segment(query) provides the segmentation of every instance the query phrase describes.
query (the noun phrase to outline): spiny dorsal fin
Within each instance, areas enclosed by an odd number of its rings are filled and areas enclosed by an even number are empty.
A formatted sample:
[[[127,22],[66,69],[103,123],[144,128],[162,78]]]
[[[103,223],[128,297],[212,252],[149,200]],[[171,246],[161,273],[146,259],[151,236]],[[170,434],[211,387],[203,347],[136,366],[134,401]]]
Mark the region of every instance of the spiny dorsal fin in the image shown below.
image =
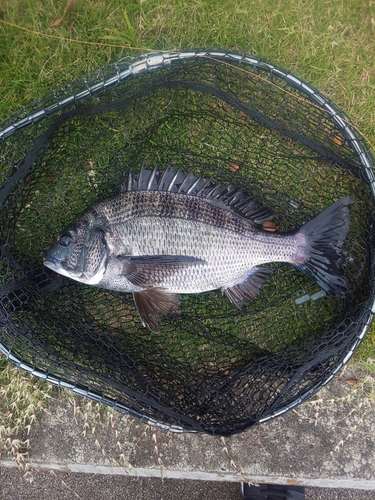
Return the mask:
[[[181,170],[175,171],[170,163],[164,171],[159,171],[157,166],[152,170],[146,169],[146,162],[143,162],[139,173],[129,172],[127,181],[122,184],[121,189],[122,192],[143,190],[169,192],[182,194],[204,198],[216,205],[236,213],[258,224],[268,221],[273,218],[273,213],[270,209],[265,207],[253,196],[246,193],[241,189],[232,185],[224,186],[216,183],[212,180],[207,180],[202,177],[197,177],[191,172],[186,175]]]

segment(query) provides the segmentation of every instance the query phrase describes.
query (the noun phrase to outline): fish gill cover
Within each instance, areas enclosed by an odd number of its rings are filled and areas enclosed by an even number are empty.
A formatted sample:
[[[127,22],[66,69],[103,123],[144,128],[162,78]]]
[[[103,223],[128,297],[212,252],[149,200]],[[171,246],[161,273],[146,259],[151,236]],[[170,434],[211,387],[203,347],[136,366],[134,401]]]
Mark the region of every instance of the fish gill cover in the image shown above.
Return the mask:
[[[148,54],[138,59],[123,59],[59,90],[13,115],[0,125],[1,170],[0,209],[1,266],[0,271],[0,348],[12,362],[35,375],[166,429],[230,435],[285,412],[317,391],[348,360],[369,328],[374,308],[373,215],[373,160],[366,144],[341,113],[318,92],[292,74],[252,57],[226,52],[185,51],[173,53]],[[159,334],[143,327],[131,295],[81,283],[57,274],[43,266],[43,255],[58,234],[82,212],[119,193],[130,170],[136,176],[145,160],[150,171],[156,164],[162,172],[171,163],[176,172],[212,180],[213,185],[235,186],[255,197],[272,217],[258,221],[259,230],[288,232],[300,227],[339,199],[353,197],[349,230],[341,251],[341,264],[347,288],[345,297],[330,296],[300,270],[283,263],[271,264],[272,278],[266,281],[258,296],[238,309],[219,291],[181,295],[180,313],[161,316]]]

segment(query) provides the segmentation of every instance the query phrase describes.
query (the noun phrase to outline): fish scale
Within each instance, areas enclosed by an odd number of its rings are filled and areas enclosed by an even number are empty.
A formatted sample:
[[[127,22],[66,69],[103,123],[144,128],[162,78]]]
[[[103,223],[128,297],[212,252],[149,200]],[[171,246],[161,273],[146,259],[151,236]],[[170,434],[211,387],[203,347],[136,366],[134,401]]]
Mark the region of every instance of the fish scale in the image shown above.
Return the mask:
[[[217,205],[202,198],[201,199],[190,195],[182,195],[177,193],[146,191],[130,192],[122,193],[106,201],[99,203],[91,213],[87,213],[88,216],[92,215],[92,220],[103,217],[113,225],[120,224],[132,218],[140,217],[155,216],[165,218],[191,220],[206,223],[213,226],[219,227],[237,232],[245,232],[254,227],[254,223],[241,218]]]
[[[294,237],[288,237],[266,233],[256,234],[250,224],[248,230],[241,233],[192,220],[180,219],[164,219],[160,217],[144,217],[140,216],[121,224],[117,224],[113,235],[108,235],[107,240],[120,254],[122,249],[128,248],[129,241],[138,241],[133,250],[133,255],[179,255],[196,257],[205,261],[203,265],[198,263],[181,270],[181,273],[176,274],[156,284],[179,293],[198,293],[223,287],[227,284],[233,286],[238,278],[255,266],[261,264],[269,262],[272,254],[272,261],[291,261],[296,246]],[[274,241],[280,240],[282,250],[275,258],[275,251],[263,240],[268,238]],[[123,289],[126,285],[125,279],[121,286],[117,280],[116,288]],[[112,287],[110,281],[102,282],[102,286]],[[118,244],[121,237],[123,242]]]
[[[142,323],[157,332],[159,314],[178,311],[179,294],[203,292],[220,289],[236,307],[241,308],[243,302],[255,298],[265,281],[272,275],[272,269],[263,265],[274,262],[286,262],[296,266],[330,294],[339,297],[346,296],[346,282],[341,265],[341,249],[349,227],[352,198],[347,197],[337,201],[316,217],[297,229],[286,233],[258,230],[257,225],[272,218],[272,213],[251,195],[234,186],[222,186],[191,174],[185,175],[169,166],[165,172],[147,170],[143,164],[140,174],[131,174],[118,195],[98,203],[79,217],[62,232],[44,256],[46,266],[77,281],[121,292],[132,292]]]

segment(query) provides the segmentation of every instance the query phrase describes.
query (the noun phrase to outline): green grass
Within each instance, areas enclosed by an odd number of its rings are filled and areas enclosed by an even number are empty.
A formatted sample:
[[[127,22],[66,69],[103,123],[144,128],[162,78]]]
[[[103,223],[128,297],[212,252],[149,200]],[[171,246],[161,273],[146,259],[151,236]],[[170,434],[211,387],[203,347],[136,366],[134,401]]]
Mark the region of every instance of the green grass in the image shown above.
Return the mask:
[[[62,38],[49,38],[6,25],[1,25],[0,79],[3,83],[0,90],[0,116],[7,116],[10,110],[36,97],[43,96],[45,92],[122,56],[152,50],[194,47],[222,47],[257,54],[295,72],[318,87],[349,113],[359,128],[371,138],[375,134],[374,123],[368,123],[373,109],[374,74],[372,54],[374,46],[375,22],[375,5],[357,0],[322,0],[311,2],[288,0],[267,0],[261,3],[250,0],[198,0],[187,2],[173,0],[107,1],[78,1],[75,10],[71,12],[59,27],[50,27],[51,23],[62,14],[64,2],[4,0],[2,9],[4,21],[19,25],[30,30]],[[96,46],[95,43],[114,44],[122,47]],[[70,41],[71,39],[94,43],[90,45]]]
[[[51,386],[29,376],[22,371],[6,362],[3,356],[0,357],[0,457],[2,451],[11,455],[23,472],[28,472],[28,460],[30,445],[28,435],[30,431],[31,425],[37,421],[38,415],[46,405],[51,396]]]
[[[80,1],[59,27],[51,27],[51,23],[62,14],[65,4],[51,0],[3,0],[0,10],[0,119],[6,118],[14,111],[33,100],[43,97],[46,93],[91,71],[125,56],[153,51],[194,47],[213,48],[226,48],[257,55],[293,72],[319,89],[351,117],[352,121],[368,140],[370,144],[375,144],[375,72],[373,58],[375,51],[375,4],[358,0],[319,0],[315,1],[273,0],[256,1],[250,0],[197,0],[188,2],[180,0],[108,0],[95,0]],[[374,371],[375,347],[375,329],[373,328],[352,360]],[[0,366],[0,372],[10,369],[5,364]],[[20,432],[15,427],[13,436]],[[2,378],[0,388],[5,386]]]

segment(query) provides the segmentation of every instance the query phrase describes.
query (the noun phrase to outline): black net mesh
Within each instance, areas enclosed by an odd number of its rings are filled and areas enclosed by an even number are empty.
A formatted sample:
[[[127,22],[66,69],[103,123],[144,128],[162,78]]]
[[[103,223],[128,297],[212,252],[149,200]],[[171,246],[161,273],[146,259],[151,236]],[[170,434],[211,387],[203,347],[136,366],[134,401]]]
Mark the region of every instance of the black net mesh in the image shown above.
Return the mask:
[[[373,307],[373,187],[372,158],[365,144],[336,108],[313,89],[295,77],[256,59],[229,53],[188,52],[152,54],[136,60],[126,59],[57,91],[2,123],[0,134],[2,186],[0,192],[1,259],[0,278],[0,346],[9,359],[35,375],[122,410],[163,428],[229,435],[284,412],[316,392],[349,358],[370,325]],[[162,169],[171,162],[174,167],[226,184],[232,183],[254,194],[276,213],[274,220],[281,230],[295,229],[342,196],[354,195],[349,233],[343,250],[345,274],[350,288],[346,300],[326,296],[308,277],[287,265],[275,265],[276,277],[265,285],[260,296],[239,312],[218,292],[182,296],[182,316],[164,316],[159,335],[142,327],[130,294],[122,294],[87,286],[57,275],[43,267],[41,255],[64,226],[95,202],[118,192],[129,168],[138,172],[143,160]]]

